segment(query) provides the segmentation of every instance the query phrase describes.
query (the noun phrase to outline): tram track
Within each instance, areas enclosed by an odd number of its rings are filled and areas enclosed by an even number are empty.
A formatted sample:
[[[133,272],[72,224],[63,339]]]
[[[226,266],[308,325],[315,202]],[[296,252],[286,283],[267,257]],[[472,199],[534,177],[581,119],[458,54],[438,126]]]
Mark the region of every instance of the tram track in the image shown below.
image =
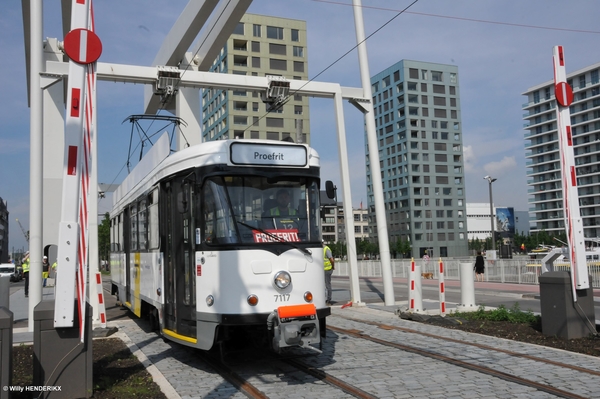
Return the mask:
[[[546,359],[536,356],[529,355],[478,343],[465,341],[424,332],[408,328],[375,322],[361,320],[339,316],[337,316],[351,321],[376,326],[382,329],[402,331],[402,332],[418,334],[424,336],[449,342],[457,343],[505,354],[544,363],[546,364],[568,369],[600,377],[600,371],[592,370],[582,367]]]
[[[276,362],[283,363],[294,368],[298,374],[298,372],[306,374],[313,377],[317,380],[322,382],[353,397],[360,399],[377,399],[377,396],[369,393],[345,381],[314,367],[308,365],[299,360],[307,355],[297,355],[289,356],[272,353],[268,353],[269,367],[274,369],[283,370]],[[201,358],[221,376],[246,396],[253,399],[266,399],[270,397],[257,386],[251,383],[248,378],[243,376],[248,372],[236,370],[236,366],[225,361],[212,353],[203,353]],[[281,375],[283,380],[287,376],[293,373],[288,370],[284,373],[273,373],[273,375]],[[260,363],[257,363],[256,374],[264,373],[266,370],[260,367]],[[249,353],[249,359],[256,359],[255,354]],[[296,376],[297,380],[304,380],[303,378]],[[233,363],[241,362],[239,360]]]
[[[333,326],[330,322],[327,328],[333,332],[351,337],[366,340],[381,345],[451,364],[462,368],[479,372],[497,378],[531,388],[563,398],[576,399],[583,399],[587,397],[552,386],[488,367],[476,361],[470,362],[441,354],[437,351],[390,341],[367,334],[360,329],[355,328],[351,329]],[[362,320],[335,315],[343,319],[364,325],[375,326],[383,330],[394,330],[440,340],[468,346],[538,362],[564,369],[599,377],[600,372],[582,367],[529,355],[481,344],[445,337],[412,329],[378,322]]]

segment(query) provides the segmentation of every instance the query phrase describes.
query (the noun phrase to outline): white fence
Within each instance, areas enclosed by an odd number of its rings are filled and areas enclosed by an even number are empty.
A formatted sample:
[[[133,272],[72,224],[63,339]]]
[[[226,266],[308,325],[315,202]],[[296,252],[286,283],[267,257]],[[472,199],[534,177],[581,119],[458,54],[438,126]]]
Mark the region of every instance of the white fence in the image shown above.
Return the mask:
[[[520,259],[499,259],[492,262],[486,261],[484,277],[484,281],[505,283],[528,284],[539,284],[538,278],[541,273],[541,264],[532,263],[529,259],[524,258]],[[474,258],[465,258],[461,259],[444,259],[444,279],[449,280],[460,280],[460,263],[469,263],[474,264]],[[381,264],[379,260],[358,261],[358,277],[382,277]],[[392,276],[399,278],[408,278],[410,269],[411,259],[406,259],[391,259]],[[422,267],[422,272],[434,273],[434,278],[437,278],[439,269],[438,264],[439,260],[424,261],[419,259],[414,262]],[[600,266],[598,262],[588,263],[588,270],[591,277],[591,283],[594,288],[600,288]],[[349,276],[347,261],[336,261],[334,275],[341,276]],[[569,264],[556,262],[554,266],[556,271],[569,270]]]

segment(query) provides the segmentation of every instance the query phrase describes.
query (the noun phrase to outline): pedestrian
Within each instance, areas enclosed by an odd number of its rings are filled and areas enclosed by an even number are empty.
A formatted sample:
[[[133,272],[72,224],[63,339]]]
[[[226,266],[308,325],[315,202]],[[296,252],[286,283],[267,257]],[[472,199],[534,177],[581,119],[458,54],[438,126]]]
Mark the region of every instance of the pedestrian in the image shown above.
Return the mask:
[[[28,297],[29,287],[29,274],[30,266],[29,255],[28,252],[22,260],[23,277],[25,281],[24,285],[24,289],[25,297]]]
[[[49,276],[49,271],[50,265],[48,261],[48,257],[47,256],[43,256],[42,269],[43,283],[43,287],[46,287],[47,283],[47,280]]]
[[[332,304],[332,293],[331,280],[334,269],[334,259],[330,248],[326,245],[323,239],[323,247],[324,265],[325,277],[326,299],[326,304],[330,307]]]
[[[476,276],[476,280],[479,281],[483,282],[484,271],[485,267],[485,262],[483,257],[480,251],[478,251],[477,254],[474,267],[475,272]]]
[[[429,268],[429,262],[430,258],[428,254],[428,252],[425,252],[422,259],[423,261],[423,272],[427,272],[427,271]]]

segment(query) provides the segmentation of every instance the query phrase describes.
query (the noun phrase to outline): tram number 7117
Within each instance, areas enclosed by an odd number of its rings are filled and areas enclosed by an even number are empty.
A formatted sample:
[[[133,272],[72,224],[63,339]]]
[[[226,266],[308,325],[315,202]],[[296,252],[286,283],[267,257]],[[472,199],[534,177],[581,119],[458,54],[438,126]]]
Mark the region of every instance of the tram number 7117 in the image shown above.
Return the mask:
[[[277,295],[274,295],[275,299],[275,302],[284,302],[289,301],[290,297],[290,294],[281,294]]]

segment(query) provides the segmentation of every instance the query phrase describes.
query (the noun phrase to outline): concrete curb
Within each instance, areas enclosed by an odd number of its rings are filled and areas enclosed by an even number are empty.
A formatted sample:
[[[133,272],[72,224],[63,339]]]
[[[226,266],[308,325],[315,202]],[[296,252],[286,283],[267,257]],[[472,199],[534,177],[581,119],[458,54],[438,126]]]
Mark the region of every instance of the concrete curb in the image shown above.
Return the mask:
[[[139,348],[136,344],[131,341],[127,334],[119,330],[111,336],[113,337],[121,339],[128,347],[132,353],[143,365],[152,377],[154,381],[160,388],[167,398],[181,399],[181,397],[160,371],[158,369],[146,356]]]

